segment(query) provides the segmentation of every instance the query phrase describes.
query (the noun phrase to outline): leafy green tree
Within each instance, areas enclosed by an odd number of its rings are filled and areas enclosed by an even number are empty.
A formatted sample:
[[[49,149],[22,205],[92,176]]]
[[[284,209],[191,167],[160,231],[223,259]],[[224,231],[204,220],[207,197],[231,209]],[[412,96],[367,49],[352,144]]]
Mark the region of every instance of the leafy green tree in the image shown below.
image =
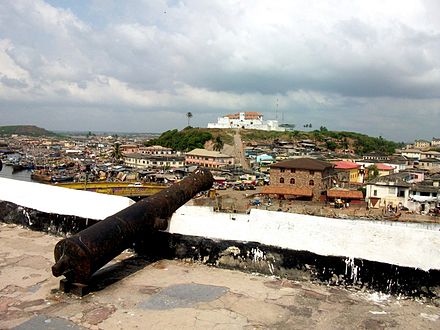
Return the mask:
[[[223,149],[224,143],[221,137],[219,136],[217,136],[214,141],[213,149],[216,151],[220,151],[219,152]]]
[[[324,141],[324,136],[321,131],[315,130],[312,132],[310,133],[312,133],[315,140],[318,141]]]
[[[150,140],[145,143],[146,146],[159,145],[171,148],[175,150],[182,151],[188,151],[192,150],[196,148],[204,148],[204,145],[207,141],[212,140],[212,134],[209,132],[203,131],[197,128],[190,128],[188,127],[183,130],[179,131],[176,129],[170,130],[162,133],[160,137],[156,139]]]
[[[372,180],[379,176],[379,171],[376,165],[369,165],[371,166],[367,167],[368,173],[368,180]]]
[[[326,145],[327,149],[328,149],[332,151],[336,150],[337,146],[337,145],[334,141],[328,140],[330,141],[326,141]]]

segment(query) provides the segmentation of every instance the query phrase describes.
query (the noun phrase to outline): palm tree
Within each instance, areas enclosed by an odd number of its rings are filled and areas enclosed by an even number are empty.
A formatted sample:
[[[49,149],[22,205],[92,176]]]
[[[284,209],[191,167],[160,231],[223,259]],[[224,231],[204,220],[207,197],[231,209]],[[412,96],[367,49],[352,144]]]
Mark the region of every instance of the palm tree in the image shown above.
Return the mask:
[[[113,147],[112,154],[111,152],[111,157],[115,159],[116,160],[118,160],[122,158],[122,152],[120,147],[120,143],[116,142]]]
[[[217,136],[215,140],[214,139],[214,143],[213,147],[214,151],[219,151],[219,152],[223,149],[224,143],[224,142],[220,136]]]
[[[190,112],[187,112],[186,114],[188,121],[188,126],[190,126],[190,120],[193,116],[194,115]]]

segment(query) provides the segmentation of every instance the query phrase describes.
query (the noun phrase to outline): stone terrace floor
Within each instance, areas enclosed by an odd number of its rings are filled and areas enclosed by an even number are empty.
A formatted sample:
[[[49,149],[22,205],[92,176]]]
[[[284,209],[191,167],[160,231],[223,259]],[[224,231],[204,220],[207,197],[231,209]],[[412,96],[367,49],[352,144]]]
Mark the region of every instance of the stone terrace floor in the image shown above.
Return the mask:
[[[82,298],[58,292],[59,280],[51,275],[50,268],[53,263],[53,247],[60,238],[20,228],[12,225],[0,224],[0,329],[14,328],[19,329],[173,329],[258,329],[262,328],[281,329],[381,329],[388,328],[411,329],[440,329],[440,308],[431,303],[383,295],[373,292],[352,291],[338,287],[331,287],[305,282],[295,282],[234,271],[219,269],[198,264],[167,260],[150,263],[127,252],[118,257],[107,269],[96,276],[93,292]]]

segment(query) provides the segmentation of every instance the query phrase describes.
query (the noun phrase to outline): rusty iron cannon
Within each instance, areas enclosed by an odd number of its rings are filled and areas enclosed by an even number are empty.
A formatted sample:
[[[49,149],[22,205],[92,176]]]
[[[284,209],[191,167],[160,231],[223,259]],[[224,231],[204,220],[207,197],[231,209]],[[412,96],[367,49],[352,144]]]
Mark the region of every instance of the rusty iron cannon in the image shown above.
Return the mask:
[[[198,169],[190,175],[179,182],[146,199],[144,199],[93,225],[72,236],[59,241],[54,248],[55,263],[52,267],[52,272],[55,277],[65,275],[65,283],[72,283],[87,284],[94,273],[127,248],[131,248],[136,241],[142,238],[145,233],[154,230],[166,229],[168,225],[168,220],[175,211],[198,193],[209,189],[213,183],[213,177],[209,170]]]

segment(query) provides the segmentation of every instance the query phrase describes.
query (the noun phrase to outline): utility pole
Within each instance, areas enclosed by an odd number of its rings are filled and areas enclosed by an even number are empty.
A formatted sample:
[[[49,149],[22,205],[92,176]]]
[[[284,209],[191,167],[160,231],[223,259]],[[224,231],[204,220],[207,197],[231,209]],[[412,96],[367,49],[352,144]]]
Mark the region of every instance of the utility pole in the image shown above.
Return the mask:
[[[276,120],[278,120],[278,97],[276,100]]]

